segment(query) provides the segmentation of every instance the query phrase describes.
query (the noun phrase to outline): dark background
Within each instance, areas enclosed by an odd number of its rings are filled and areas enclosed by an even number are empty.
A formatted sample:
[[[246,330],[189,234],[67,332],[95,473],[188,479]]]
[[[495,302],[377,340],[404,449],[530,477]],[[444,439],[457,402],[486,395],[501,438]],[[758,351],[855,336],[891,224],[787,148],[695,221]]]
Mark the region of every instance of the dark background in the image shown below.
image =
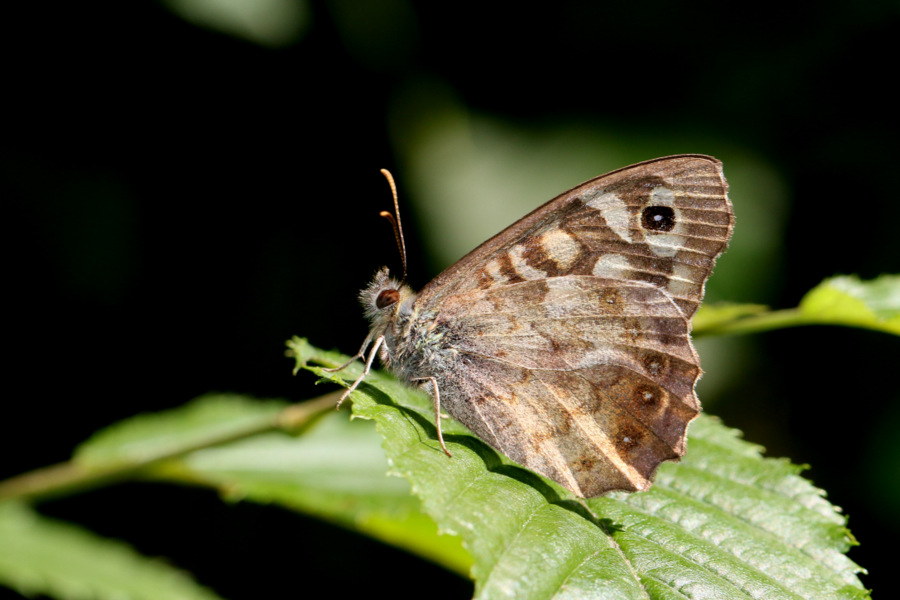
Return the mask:
[[[898,7],[896,3],[759,4],[555,2],[531,9],[519,4],[311,2],[304,26],[293,40],[267,46],[188,23],[157,2],[34,3],[4,16],[4,110],[0,163],[5,251],[5,385],[0,422],[0,477],[64,460],[92,431],[137,413],[174,407],[210,390],[298,400],[316,395],[309,379],[292,378],[283,341],[297,333],[324,347],[354,352],[366,331],[354,297],[377,267],[396,258],[388,228],[374,216],[388,201],[378,167],[393,168],[403,194],[405,176],[388,118],[398,89],[422,81],[441,81],[465,108],[514,124],[605,121],[647,138],[658,124],[672,124],[762,156],[779,173],[791,202],[771,285],[752,298],[727,298],[790,307],[819,280],[841,272],[869,278],[900,269],[897,235],[898,123],[896,103]],[[897,340],[884,334],[818,326],[760,335],[747,378],[710,409],[774,454],[812,465],[808,476],[850,515],[850,527],[862,544],[849,555],[873,573],[863,581],[877,590],[889,575],[885,544],[899,534]],[[164,555],[227,598],[273,597],[304,588],[311,574],[347,595],[399,590],[378,577],[383,569],[410,577],[410,595],[461,598],[471,594],[471,584],[426,563],[349,532],[270,507],[222,504],[213,492],[156,486],[126,485],[41,505],[42,513],[80,522],[104,535],[125,539],[146,555]],[[418,287],[437,272],[416,229],[408,226],[412,281]]]

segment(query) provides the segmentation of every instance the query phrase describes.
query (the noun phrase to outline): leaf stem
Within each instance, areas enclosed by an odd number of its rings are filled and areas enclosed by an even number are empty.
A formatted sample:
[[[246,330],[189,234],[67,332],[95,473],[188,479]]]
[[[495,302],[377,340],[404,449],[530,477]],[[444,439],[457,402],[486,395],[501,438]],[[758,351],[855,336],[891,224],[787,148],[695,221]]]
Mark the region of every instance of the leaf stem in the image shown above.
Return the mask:
[[[31,471],[0,482],[0,501],[16,499],[20,500],[37,501],[67,495],[135,477],[138,473],[165,461],[177,458],[198,450],[226,444],[273,431],[283,431],[294,434],[326,411],[335,407],[337,393],[330,393],[315,399],[291,405],[274,415],[270,415],[250,423],[240,429],[192,440],[182,445],[157,454],[97,467],[84,465],[72,460]]]
[[[732,320],[719,321],[708,325],[695,328],[693,334],[697,337],[709,335],[728,335],[754,333],[789,327],[817,324],[802,314],[799,308],[792,308],[765,312],[739,317]]]

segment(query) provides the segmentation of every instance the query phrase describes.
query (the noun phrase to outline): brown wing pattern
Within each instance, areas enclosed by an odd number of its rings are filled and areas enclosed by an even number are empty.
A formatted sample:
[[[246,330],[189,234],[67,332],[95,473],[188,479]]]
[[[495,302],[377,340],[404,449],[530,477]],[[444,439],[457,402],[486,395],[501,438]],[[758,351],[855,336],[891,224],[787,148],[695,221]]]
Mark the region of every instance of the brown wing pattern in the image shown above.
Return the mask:
[[[703,286],[718,255],[724,250],[731,233],[733,215],[720,162],[711,157],[687,155],[659,159],[636,165],[590,180],[552,200],[480,246],[437,277],[420,292],[420,298],[430,306],[437,306],[448,296],[475,289],[565,275],[592,275],[629,281],[644,281],[666,290],[688,318],[693,315],[703,295]]]
[[[549,477],[582,496],[594,496],[613,489],[646,490],[659,462],[679,457],[684,452],[686,427],[700,410],[693,388],[701,372],[689,335],[691,317],[701,301],[705,282],[730,236],[733,218],[719,162],[708,157],[680,156],[644,163],[594,179],[556,198],[484,244],[434,280],[421,293],[419,311],[435,319],[449,349],[436,374],[444,407],[477,435],[515,460]]]
[[[682,455],[685,429],[700,409],[692,388],[701,371],[688,336],[688,324],[671,298],[645,282],[623,282],[589,276],[568,276],[471,291],[447,299],[437,324],[450,332],[448,344],[456,353],[455,364],[446,364],[448,376],[439,377],[445,408],[478,435],[515,460],[550,477],[583,496],[594,496],[610,489],[645,490],[659,462]]]

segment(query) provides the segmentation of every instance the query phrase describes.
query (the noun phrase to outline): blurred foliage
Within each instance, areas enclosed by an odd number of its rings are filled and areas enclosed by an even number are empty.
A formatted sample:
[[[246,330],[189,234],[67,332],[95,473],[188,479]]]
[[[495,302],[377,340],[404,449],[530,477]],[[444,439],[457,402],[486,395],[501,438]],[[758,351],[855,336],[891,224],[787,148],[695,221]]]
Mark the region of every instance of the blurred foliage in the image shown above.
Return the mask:
[[[283,47],[297,42],[309,27],[310,11],[309,3],[304,0],[164,0],[165,5],[178,15],[192,23],[269,47]]]
[[[40,594],[61,599],[80,599],[115,600],[126,598],[137,600],[218,600],[218,596],[198,585],[186,574],[161,561],[148,559],[122,543],[100,537],[73,525],[44,518],[19,503],[0,503],[0,580],[31,598]]]

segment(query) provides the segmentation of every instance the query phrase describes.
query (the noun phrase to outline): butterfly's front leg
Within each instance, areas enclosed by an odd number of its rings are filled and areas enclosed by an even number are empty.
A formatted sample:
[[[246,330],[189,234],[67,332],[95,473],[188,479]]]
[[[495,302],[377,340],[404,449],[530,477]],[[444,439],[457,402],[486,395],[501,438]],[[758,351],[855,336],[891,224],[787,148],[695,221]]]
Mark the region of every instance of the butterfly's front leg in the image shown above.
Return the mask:
[[[411,380],[414,381],[431,381],[433,388],[433,396],[434,408],[436,416],[436,422],[437,436],[440,444],[443,450],[448,457],[452,457],[452,455],[446,447],[442,434],[441,422],[440,399],[438,384],[435,377],[422,377]]]
[[[328,372],[340,372],[346,368],[355,361],[365,356],[365,351],[367,347],[371,341],[371,336],[368,336],[364,341],[359,351],[345,363],[338,367],[332,368],[322,368],[323,371]]]
[[[373,346],[368,355],[363,373],[357,378],[354,382],[341,396],[335,405],[337,410],[342,403],[357,387],[369,373],[373,362],[378,353],[379,349],[385,340],[384,336],[379,336],[375,341]],[[359,353],[342,366],[335,368],[325,368],[324,371],[335,372],[342,370],[348,366],[358,358],[362,358],[365,348],[368,343],[368,339],[364,344]]]

